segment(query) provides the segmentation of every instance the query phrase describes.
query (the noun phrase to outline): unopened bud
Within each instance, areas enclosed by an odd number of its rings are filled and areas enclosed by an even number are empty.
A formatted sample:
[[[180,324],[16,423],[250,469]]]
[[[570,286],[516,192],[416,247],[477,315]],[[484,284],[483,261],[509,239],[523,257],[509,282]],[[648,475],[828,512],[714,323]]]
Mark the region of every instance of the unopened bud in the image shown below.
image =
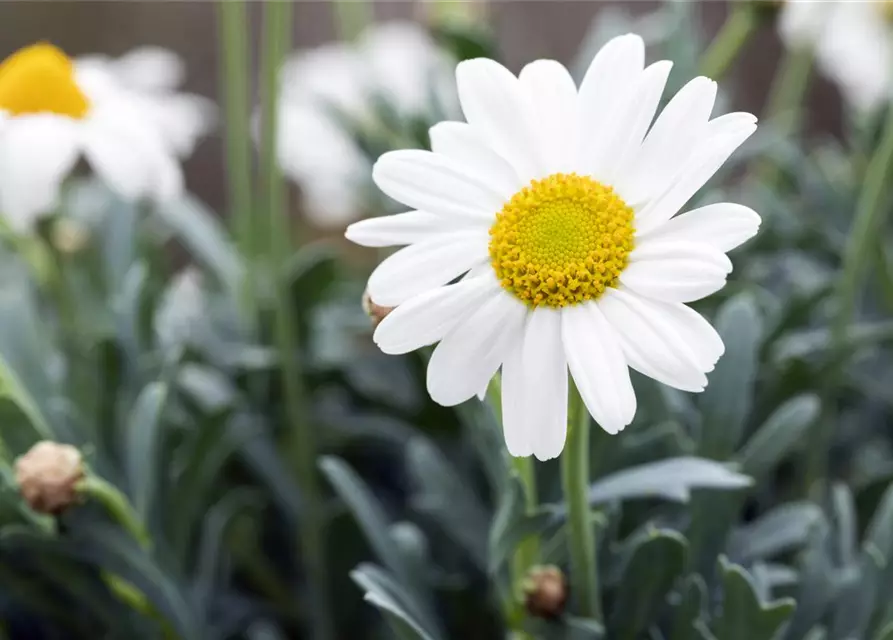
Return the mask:
[[[380,324],[380,323],[395,307],[387,307],[376,304],[372,300],[367,290],[363,295],[362,300],[362,307],[364,311],[370,318],[373,330]]]
[[[557,618],[563,613],[568,594],[568,590],[566,578],[559,568],[554,566],[535,566],[530,569],[523,583],[526,610],[532,616],[550,619]]]
[[[88,228],[82,223],[71,218],[62,217],[55,220],[51,232],[51,239],[53,244],[58,251],[63,254],[70,255],[80,252],[88,243],[90,239],[90,233]]]
[[[35,512],[47,514],[57,514],[63,511],[77,500],[76,484],[84,477],[84,467],[80,451],[75,447],[50,441],[41,441],[36,444],[24,455],[18,458],[15,464],[16,479],[21,495]]]

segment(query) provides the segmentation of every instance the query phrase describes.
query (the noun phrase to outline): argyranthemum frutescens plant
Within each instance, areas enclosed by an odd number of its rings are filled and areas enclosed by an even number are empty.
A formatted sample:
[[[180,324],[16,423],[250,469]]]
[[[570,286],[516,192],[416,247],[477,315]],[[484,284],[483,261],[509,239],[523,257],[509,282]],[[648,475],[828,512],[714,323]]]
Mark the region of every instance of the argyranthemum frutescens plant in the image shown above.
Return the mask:
[[[727,113],[739,100],[732,79],[688,81],[701,74],[718,78],[768,9],[750,15],[745,3],[699,63],[683,52],[701,52],[692,4],[672,3],[657,18],[677,21],[649,42],[649,58],[672,58],[646,67],[638,39],[628,35],[602,49],[596,71],[570,80],[558,63],[536,62],[516,78],[493,62],[464,63],[458,88],[469,122],[439,124],[432,131],[433,152],[387,155],[367,177],[423,212],[362,223],[350,231],[382,245],[396,237],[420,257],[409,270],[390,268],[408,255],[397,251],[369,285],[382,347],[441,344],[397,357],[381,355],[365,334],[337,330],[362,318],[356,299],[349,318],[318,304],[339,272],[324,246],[292,249],[276,155],[281,145],[308,141],[276,133],[277,78],[288,47],[289,3],[264,4],[258,180],[252,182],[243,3],[223,3],[226,150],[233,236],[195,198],[131,200],[96,168],[91,183],[68,180],[35,234],[8,235],[0,300],[0,373],[3,381],[0,516],[0,620],[11,637],[351,637],[720,638],[885,638],[892,613],[883,597],[891,554],[889,400],[882,389],[889,371],[880,342],[893,334],[879,294],[858,308],[847,301],[854,256],[885,256],[873,215],[886,141],[866,120],[857,139],[803,146],[774,112],[752,136],[754,117]],[[191,141],[157,125],[186,105],[195,116],[208,106],[173,92],[179,73],[168,55],[149,49],[116,60],[79,58],[150,116],[140,120],[175,159]],[[386,147],[426,145],[425,129],[403,113],[395,130],[418,130],[417,141],[364,148],[369,167]],[[194,265],[175,269],[163,247],[185,248]],[[881,245],[861,254],[847,246],[866,236]],[[583,396],[565,405],[569,372]],[[585,97],[600,118],[575,120]],[[842,315],[857,321],[830,330],[828,319]],[[598,20],[601,35],[630,31]],[[867,279],[884,292],[882,268]],[[316,466],[339,500],[329,500]],[[562,281],[569,257],[578,269]]]

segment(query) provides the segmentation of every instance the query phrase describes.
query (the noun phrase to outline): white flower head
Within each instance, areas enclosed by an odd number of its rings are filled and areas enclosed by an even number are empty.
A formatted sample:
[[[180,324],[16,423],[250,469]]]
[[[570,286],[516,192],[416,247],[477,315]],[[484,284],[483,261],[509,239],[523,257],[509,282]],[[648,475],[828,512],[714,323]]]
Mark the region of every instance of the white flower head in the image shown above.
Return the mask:
[[[332,43],[293,55],[283,67],[278,149],[279,161],[285,173],[302,186],[306,214],[319,226],[340,227],[364,214],[365,188],[368,184],[369,162],[355,141],[349,127],[372,129],[381,125],[379,110],[383,104],[402,122],[418,119],[436,121],[435,113],[455,113],[457,109],[451,63],[446,55],[420,26],[413,23],[393,22],[369,26],[356,43]]]
[[[818,2],[803,0],[786,0],[779,18],[779,34],[790,49],[809,48],[814,50],[818,66],[826,76],[838,85],[846,101],[860,112],[871,111],[890,98],[893,93],[893,26],[890,21],[890,3],[881,1],[842,0]]]
[[[190,156],[199,140],[207,135],[217,123],[217,109],[212,101],[202,96],[177,91],[185,80],[186,72],[183,60],[174,52],[160,47],[146,46],[134,49],[118,58],[96,55],[80,57],[76,62],[80,68],[90,67],[97,72],[107,73],[119,84],[121,89],[128,92],[130,101],[143,112],[146,121],[154,126],[169,149],[181,158]]]
[[[0,212],[15,229],[28,230],[38,216],[51,212],[57,207],[62,183],[83,156],[99,178],[120,195],[128,199],[151,198],[159,201],[173,198],[182,191],[182,174],[174,153],[164,135],[142,103],[111,74],[91,60],[83,64],[72,60],[56,47],[42,43],[19,50],[0,64]]]
[[[719,203],[676,215],[756,127],[756,117],[742,112],[711,118],[717,86],[704,76],[687,83],[654,118],[672,64],[666,60],[644,67],[644,41],[632,34],[613,39],[598,52],[578,90],[564,66],[545,59],[528,64],[518,77],[490,59],[463,61],[457,68],[458,94],[467,122],[443,122],[431,128],[432,151],[407,150],[385,153],[374,166],[373,179],[383,191],[414,211],[352,224],[345,235],[365,246],[408,245],[383,261],[369,279],[368,292],[377,304],[396,307],[375,330],[374,340],[385,353],[400,354],[437,342],[427,370],[427,389],[434,400],[448,407],[479,394],[501,366],[505,439],[511,455],[556,458],[565,444],[569,371],[592,417],[611,434],[631,423],[637,407],[629,367],[677,389],[699,392],[725,347],[712,325],[685,304],[719,291],[733,267],[725,253],[755,234],[761,219],[741,204]]]

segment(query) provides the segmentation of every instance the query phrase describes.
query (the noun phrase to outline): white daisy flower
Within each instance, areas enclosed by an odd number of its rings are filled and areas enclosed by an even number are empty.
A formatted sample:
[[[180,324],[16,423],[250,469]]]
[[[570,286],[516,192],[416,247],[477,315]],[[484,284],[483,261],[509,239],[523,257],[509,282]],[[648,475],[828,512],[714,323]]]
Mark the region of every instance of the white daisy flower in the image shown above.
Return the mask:
[[[817,64],[824,74],[839,86],[844,97],[856,110],[871,111],[890,98],[893,91],[893,28],[890,23],[891,13],[889,2],[867,2],[852,0],[817,2],[787,0],[783,5],[779,21],[779,33],[786,45],[794,49],[806,47],[814,49]]]
[[[379,110],[383,104],[402,122],[421,119],[431,122],[457,111],[452,74],[452,64],[424,30],[414,23],[394,22],[370,26],[356,43],[334,43],[294,55],[283,68],[278,153],[282,170],[302,187],[306,214],[319,226],[338,227],[362,216],[366,208],[369,162],[348,128],[352,126],[368,130],[380,127]]]
[[[159,47],[147,46],[134,49],[118,58],[96,55],[79,57],[76,62],[81,69],[89,66],[96,71],[109,74],[129,96],[134,105],[143,111],[145,119],[155,126],[168,148],[181,158],[190,156],[199,140],[207,135],[217,123],[217,109],[212,101],[199,95],[177,92],[178,88],[184,83],[186,72],[183,60],[174,52]]]
[[[408,150],[385,153],[374,166],[374,180],[385,193],[415,210],[406,213],[354,223],[345,236],[364,246],[409,245],[384,260],[369,278],[368,291],[376,304],[396,307],[377,327],[373,339],[384,352],[396,355],[439,342],[428,364],[427,388],[434,401],[454,406],[481,392],[501,366],[505,439],[510,454],[548,459],[560,455],[565,439],[569,371],[590,413],[608,433],[617,433],[632,421],[637,407],[628,367],[674,388],[701,392],[724,346],[711,324],[685,304],[720,290],[733,266],[725,253],[755,234],[761,219],[755,212],[738,204],[718,203],[675,216],[756,127],[756,117],[742,112],[711,118],[717,84],[702,76],[691,81],[674,96],[651,125],[672,64],[666,60],[644,67],[644,42],[634,34],[610,40],[596,55],[578,90],[564,66],[546,59],[527,64],[518,78],[493,60],[479,59],[461,63],[457,68],[458,93],[467,122],[442,122],[431,129],[433,152]]]
[[[92,64],[81,66],[54,46],[42,43],[21,49],[0,63],[0,214],[17,230],[28,230],[39,215],[52,212],[58,205],[61,185],[82,156],[108,186],[123,196],[132,199],[147,197],[162,200],[174,197],[182,190],[182,175],[176,159],[158,130],[146,118],[146,111],[106,73]]]

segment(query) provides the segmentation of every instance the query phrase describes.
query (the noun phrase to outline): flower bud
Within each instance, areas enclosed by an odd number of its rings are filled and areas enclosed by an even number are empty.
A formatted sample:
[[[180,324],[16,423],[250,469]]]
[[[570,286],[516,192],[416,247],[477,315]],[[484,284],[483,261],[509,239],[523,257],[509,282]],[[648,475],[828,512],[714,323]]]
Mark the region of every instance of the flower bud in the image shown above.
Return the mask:
[[[568,594],[568,590],[566,578],[559,568],[551,566],[535,566],[530,569],[523,583],[523,588],[525,600],[525,607],[529,614],[536,617],[551,619],[557,618],[563,613]]]
[[[24,455],[17,459],[15,465],[16,479],[20,492],[24,499],[35,512],[47,514],[59,514],[77,500],[76,485],[84,476],[84,467],[80,451],[75,447],[50,441],[42,441],[37,443]]]
[[[363,293],[362,302],[362,307],[364,311],[370,318],[373,330],[377,327],[380,323],[395,307],[387,307],[379,305],[373,302],[367,291]]]

